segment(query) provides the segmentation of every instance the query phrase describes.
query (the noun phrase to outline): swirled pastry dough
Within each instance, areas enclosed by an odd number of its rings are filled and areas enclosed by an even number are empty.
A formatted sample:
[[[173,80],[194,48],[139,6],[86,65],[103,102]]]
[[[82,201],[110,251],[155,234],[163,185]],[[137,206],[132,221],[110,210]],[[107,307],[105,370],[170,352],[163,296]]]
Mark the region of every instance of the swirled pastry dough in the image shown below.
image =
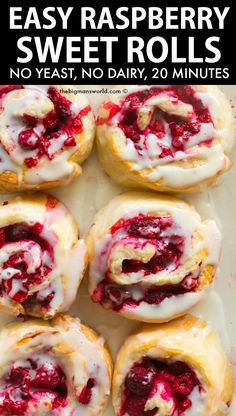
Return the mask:
[[[214,220],[202,221],[195,209],[183,201],[174,198],[148,193],[133,193],[125,193],[115,198],[103,209],[96,216],[87,238],[88,251],[90,260],[89,281],[89,290],[93,300],[129,318],[149,322],[160,322],[167,321],[184,313],[206,295],[213,281],[220,255],[221,235]]]
[[[85,160],[91,151],[95,129],[93,114],[87,99],[83,94],[76,94],[71,92],[63,93],[68,90],[68,86],[11,86],[0,87],[0,191],[6,192],[25,189],[44,189],[68,183],[82,172],[80,164]]]
[[[112,368],[111,358],[102,338],[90,328],[81,324],[78,319],[63,315],[50,322],[44,322],[40,320],[32,320],[22,323],[13,323],[4,328],[0,333],[0,410],[1,416],[17,415],[24,416],[97,416],[102,414],[110,392],[110,383]]]
[[[170,322],[166,324],[147,326],[140,328],[129,337],[122,346],[117,358],[113,380],[113,402],[116,416],[222,416],[228,414],[233,396],[233,389],[234,385],[231,365],[222,346],[218,335],[205,321],[190,315],[186,316]]]
[[[6,312],[14,315],[25,314],[49,319],[59,312],[67,311],[74,300],[87,262],[86,246],[83,240],[78,239],[78,226],[66,207],[52,196],[42,195],[30,195],[26,197],[20,197],[4,202],[0,208],[0,308]]]
[[[218,176],[230,168],[232,163],[228,157],[234,141],[233,117],[229,102],[217,86],[171,86],[136,86],[128,88],[128,93],[109,96],[100,108],[97,121],[97,146],[100,160],[105,170],[116,182],[127,187],[148,188],[159,191],[180,192],[190,192],[202,190],[206,186],[212,185]],[[117,88],[122,90],[122,86]]]

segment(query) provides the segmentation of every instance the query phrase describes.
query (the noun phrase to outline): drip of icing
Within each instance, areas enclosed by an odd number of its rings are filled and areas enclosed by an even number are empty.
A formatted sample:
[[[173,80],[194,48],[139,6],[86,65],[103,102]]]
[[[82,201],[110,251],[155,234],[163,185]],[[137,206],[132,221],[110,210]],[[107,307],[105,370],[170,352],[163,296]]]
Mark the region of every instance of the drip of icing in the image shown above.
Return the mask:
[[[63,178],[69,178],[75,167],[80,174],[82,170],[79,165],[72,163],[68,161],[68,156],[70,155],[70,151],[65,151],[52,160],[48,160],[46,157],[42,157],[39,162],[37,166],[27,170],[25,174],[25,178],[26,182],[30,184],[34,184],[41,183],[45,181],[52,181],[59,180]]]

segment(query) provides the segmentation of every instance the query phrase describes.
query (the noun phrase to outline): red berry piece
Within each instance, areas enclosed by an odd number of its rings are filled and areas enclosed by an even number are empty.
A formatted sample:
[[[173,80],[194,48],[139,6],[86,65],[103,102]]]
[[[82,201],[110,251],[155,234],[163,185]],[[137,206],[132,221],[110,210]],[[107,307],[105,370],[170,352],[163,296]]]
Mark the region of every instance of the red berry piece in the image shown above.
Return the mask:
[[[137,119],[137,113],[136,109],[135,109],[129,108],[131,109],[127,109],[124,115],[123,120],[123,124],[126,125],[130,125],[134,123]]]
[[[157,120],[154,122],[153,129],[156,133],[163,133],[164,135],[164,126],[162,122],[158,120]]]
[[[121,107],[111,102],[108,102],[104,103],[102,107],[107,110],[109,110],[109,116],[107,117],[108,121],[112,119],[114,116],[115,115],[121,110]],[[85,115],[82,113],[83,109],[80,113],[81,116]],[[91,110],[90,108],[89,111]]]
[[[64,142],[64,146],[68,147],[72,147],[76,146],[76,141],[74,137],[73,136],[69,136]]]
[[[172,387],[175,394],[181,397],[187,397],[192,391],[194,387],[195,383],[193,379],[192,380],[192,375],[188,373],[187,373],[177,376],[174,382]]]
[[[28,405],[27,401],[14,401],[7,397],[4,401],[2,405],[0,405],[0,411],[2,416],[8,416],[12,415],[17,416],[19,415],[20,416],[24,415],[27,410],[28,406]]]
[[[80,394],[78,399],[80,403],[84,405],[88,405],[91,399],[92,395],[92,389],[95,385],[95,380],[93,379],[89,379],[87,383],[83,388]]]
[[[32,379],[31,385],[37,388],[49,390],[56,390],[61,384],[63,374],[59,367],[55,367],[52,363],[48,362],[39,366],[36,371],[36,375],[34,379],[33,381]]]
[[[121,219],[118,220],[110,229],[110,233],[113,235],[115,233],[124,226],[126,222],[125,220],[121,218]]]
[[[159,156],[160,159],[167,157],[173,157],[173,153],[171,149],[167,147],[161,146],[162,150],[161,154]]]
[[[139,271],[143,269],[145,264],[138,260],[123,260],[122,265],[122,273],[128,274],[130,273],[134,273]]]
[[[139,237],[151,239],[157,239],[159,236],[161,231],[172,225],[172,221],[171,217],[150,217],[139,218],[137,217],[133,219],[130,225],[127,230],[128,234],[135,237]]]
[[[138,130],[132,125],[126,125],[122,128],[124,128],[124,132],[126,137],[133,141],[134,143],[138,143],[140,139],[140,136]]]
[[[38,222],[37,222],[33,225],[32,230],[32,232],[37,235],[42,233],[43,229],[43,225]]]
[[[22,384],[29,379],[29,369],[27,368],[22,367],[18,366],[17,367],[13,365],[10,371],[10,373],[8,377],[8,381],[12,384],[17,384],[15,385]]]
[[[181,410],[184,411],[188,409],[192,406],[192,403],[190,399],[184,399],[181,404]]]
[[[30,238],[30,234],[29,230],[27,226],[23,224],[13,224],[15,225],[8,226],[5,231],[6,239],[7,242],[12,241],[12,242],[29,239]]]
[[[56,88],[52,87],[50,87],[48,91],[48,95],[55,107],[57,113],[59,117],[63,120],[65,120],[71,116],[71,100],[70,102],[67,98],[60,94],[60,93]]]
[[[71,133],[75,133],[78,134],[82,132],[83,128],[83,124],[81,118],[81,113],[78,114],[78,115],[70,119],[69,124],[68,122],[69,129]]]
[[[194,98],[195,93],[194,89],[191,86],[187,85],[179,85],[181,86],[176,86],[175,88],[179,97],[180,98],[184,101],[189,103],[194,104],[196,100],[195,96]]]
[[[22,303],[23,302],[27,299],[28,295],[28,291],[26,289],[25,291],[21,290],[18,291],[12,295],[11,296],[11,292],[13,287],[13,280],[15,279],[11,279],[9,280],[4,280],[4,286],[7,294],[10,299],[18,303]]]
[[[151,290],[147,291],[144,297],[144,301],[149,304],[153,304],[158,305],[167,297],[168,297],[168,294],[166,292],[159,290]]]
[[[198,118],[200,122],[205,123],[211,123],[212,121],[211,115],[210,114],[208,110],[209,109],[203,109],[205,110],[201,113],[203,114],[200,114]]]
[[[40,120],[38,118],[26,113],[26,114],[23,115],[23,118],[26,124],[31,127],[35,127],[39,122]]]
[[[153,386],[155,373],[152,369],[146,368],[142,366],[138,366],[131,368],[127,376],[126,383],[127,386],[130,391],[134,394],[138,396],[147,396]]]
[[[174,147],[179,150],[179,149],[183,149],[183,138],[177,137],[173,137],[172,139],[172,143],[173,147]]]
[[[158,409],[156,408],[152,410],[148,411],[146,411],[144,410],[147,399],[142,397],[133,396],[133,397],[128,398],[128,399],[125,404],[125,414],[127,414],[130,416],[155,416],[157,412]]]
[[[128,97],[127,101],[129,101],[129,108],[133,110],[137,110],[140,104],[142,98],[141,95],[139,95],[133,94]]]
[[[28,157],[30,158],[26,158],[24,161],[25,165],[29,168],[33,168],[33,167],[37,166],[37,165],[39,161],[40,160],[36,157]]]
[[[33,129],[26,129],[28,130],[24,130],[19,133],[18,138],[19,145],[25,150],[33,150],[37,148],[40,139],[39,137]]]
[[[199,122],[191,122],[193,123],[189,123],[187,128],[189,132],[193,135],[194,135],[198,134],[201,128],[201,126]]]
[[[173,137],[179,137],[183,135],[186,128],[186,124],[182,122],[183,123],[172,123],[170,124],[170,128],[172,136]]]
[[[99,283],[95,290],[94,291],[92,295],[92,300],[97,303],[97,302],[101,302],[104,299],[105,295],[105,288],[104,283]]]
[[[52,196],[48,196],[47,198],[46,205],[46,210],[48,211],[53,209],[57,206],[58,202],[58,200]]]
[[[158,379],[159,379],[168,383],[172,386],[173,383],[175,379],[175,377],[172,373],[167,370],[163,369],[165,370],[162,370],[158,371]]]
[[[183,362],[179,361],[178,361],[174,362],[174,363],[170,365],[170,370],[173,374],[178,375],[182,374],[189,371],[189,369],[188,365]]]
[[[45,127],[47,130],[51,130],[57,128],[59,124],[57,119],[56,116],[56,112],[57,111],[53,110],[44,118],[43,123]]]

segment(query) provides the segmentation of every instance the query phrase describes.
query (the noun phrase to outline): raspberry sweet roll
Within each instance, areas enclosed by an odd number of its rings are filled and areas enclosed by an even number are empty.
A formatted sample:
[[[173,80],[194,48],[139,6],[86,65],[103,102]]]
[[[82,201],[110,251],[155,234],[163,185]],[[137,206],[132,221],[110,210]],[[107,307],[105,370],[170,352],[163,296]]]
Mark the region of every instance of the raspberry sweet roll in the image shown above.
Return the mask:
[[[20,197],[4,202],[0,207],[0,309],[12,315],[30,315],[47,319],[51,318],[57,313],[67,311],[75,299],[77,289],[83,276],[87,261],[87,255],[84,240],[78,240],[78,227],[67,208],[53,197],[44,195],[31,195],[27,197]]]
[[[222,346],[218,334],[204,321],[190,314],[169,323],[157,325],[151,325],[140,328],[130,336],[127,339],[119,351],[115,367],[113,382],[113,402],[116,416],[221,416],[228,415],[232,399],[234,383],[231,365]]]
[[[4,328],[0,334],[0,416],[97,416],[101,415],[110,393],[110,384],[112,368],[111,358],[102,338],[91,329],[81,324],[79,320],[68,316],[61,316],[50,322],[34,320],[22,323],[13,323]]]
[[[234,140],[233,118],[230,104],[222,92],[216,86],[185,86],[155,86],[129,87],[127,94],[109,96],[100,108],[97,121],[97,146],[100,160],[105,170],[116,182],[127,187],[148,188],[159,191],[178,192],[191,192],[200,190],[215,183],[218,176],[230,168],[231,162],[228,156],[232,147]]]
[[[25,189],[44,189],[68,183],[82,172],[80,164],[86,159],[90,152],[92,147],[95,129],[93,113],[86,97],[82,94],[64,93],[64,91],[69,91],[67,86],[16,86],[9,85],[0,87],[0,191],[13,191]]]
[[[128,318],[148,322],[164,322],[183,314],[205,296],[212,284],[220,256],[221,240],[221,235],[214,220],[203,221],[193,207],[182,201],[174,198],[148,193],[133,193],[125,193],[115,198],[103,209],[96,216],[87,238],[87,244],[90,261],[89,280],[89,291],[94,302],[98,302],[107,309],[112,309]]]

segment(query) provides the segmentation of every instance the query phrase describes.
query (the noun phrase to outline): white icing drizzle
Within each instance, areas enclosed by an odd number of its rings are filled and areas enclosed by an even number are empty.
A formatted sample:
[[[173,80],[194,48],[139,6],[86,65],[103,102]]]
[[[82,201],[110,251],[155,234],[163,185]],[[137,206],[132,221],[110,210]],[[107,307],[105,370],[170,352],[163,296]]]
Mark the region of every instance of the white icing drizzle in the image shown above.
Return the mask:
[[[135,315],[137,319],[150,319],[164,321],[180,315],[183,311],[188,310],[203,299],[209,291],[209,287],[197,292],[187,292],[184,294],[164,299],[159,305],[149,304],[145,302],[141,302],[135,309]],[[132,308],[124,307],[124,316],[132,318],[134,311]]]
[[[25,179],[27,183],[32,184],[36,184],[45,182],[49,181],[59,180],[63,178],[66,180],[68,179],[73,171],[75,164],[68,162],[69,151],[64,151],[60,156],[50,160],[45,156],[40,159],[38,165],[27,170],[25,174]],[[76,169],[80,172],[83,170],[80,167],[76,165]]]

